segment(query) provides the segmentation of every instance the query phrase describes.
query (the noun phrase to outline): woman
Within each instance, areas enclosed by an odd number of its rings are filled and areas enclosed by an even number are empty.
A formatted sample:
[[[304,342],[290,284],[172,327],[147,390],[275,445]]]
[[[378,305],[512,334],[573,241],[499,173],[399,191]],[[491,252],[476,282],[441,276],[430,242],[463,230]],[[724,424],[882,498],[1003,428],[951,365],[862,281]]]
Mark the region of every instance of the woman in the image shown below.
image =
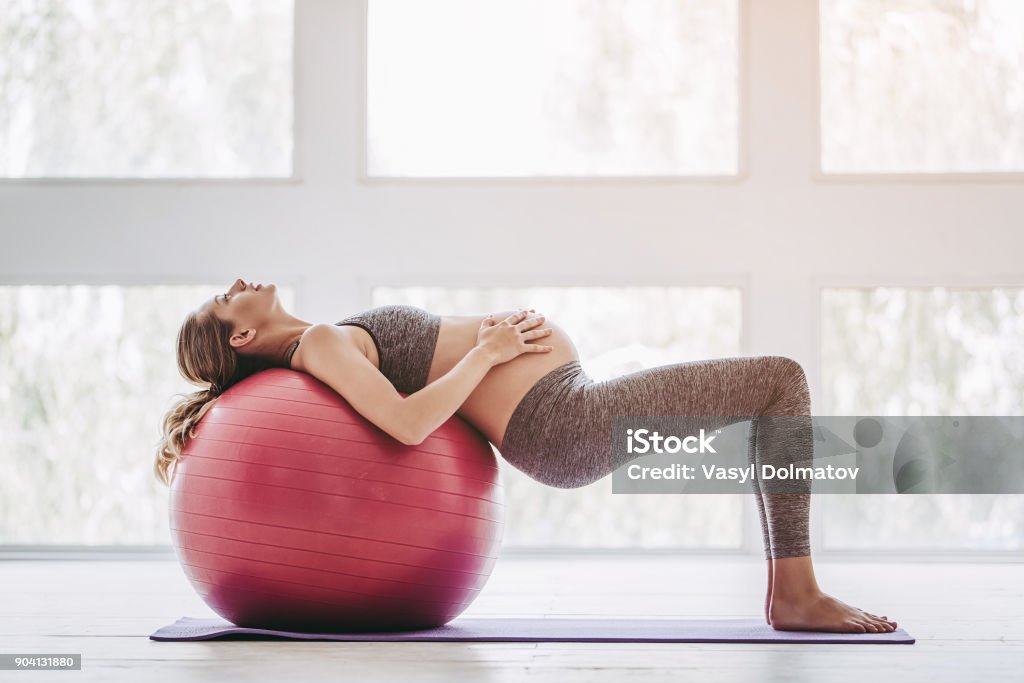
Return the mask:
[[[613,462],[609,436],[610,420],[614,415],[810,416],[809,391],[801,365],[783,356],[737,357],[663,365],[597,383],[582,370],[574,344],[561,327],[534,311],[508,310],[485,316],[439,316],[413,306],[380,306],[331,324],[310,324],[282,308],[274,285],[249,284],[238,278],[226,293],[213,297],[187,316],[176,340],[179,369],[188,381],[210,386],[187,397],[165,417],[155,474],[167,484],[192,429],[221,392],[245,377],[269,367],[284,367],[309,373],[332,387],[366,418],[404,444],[418,444],[456,412],[478,428],[508,462],[541,483],[564,488],[584,486],[609,474],[620,462]],[[894,631],[896,623],[846,604],[820,591],[816,581],[809,552],[809,493],[763,494],[754,480],[768,570],[765,619],[774,629],[880,633]],[[813,453],[810,428],[785,433],[755,421],[750,440],[750,460],[765,463],[782,453]],[[717,428],[742,418],[700,418],[705,429]]]

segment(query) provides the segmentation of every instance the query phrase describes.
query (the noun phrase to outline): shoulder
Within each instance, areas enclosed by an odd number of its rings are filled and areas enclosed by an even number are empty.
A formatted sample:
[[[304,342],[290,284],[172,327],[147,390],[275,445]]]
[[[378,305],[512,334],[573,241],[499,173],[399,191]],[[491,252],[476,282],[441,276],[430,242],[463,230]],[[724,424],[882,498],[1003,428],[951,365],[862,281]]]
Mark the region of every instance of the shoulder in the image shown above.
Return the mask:
[[[337,324],[327,323],[315,323],[306,330],[301,337],[300,349],[303,345],[318,346],[340,343],[350,340],[349,336],[345,334],[345,329]]]
[[[301,336],[292,363],[296,369],[307,371],[309,367],[318,358],[330,354],[336,354],[340,351],[349,348],[359,350],[361,345],[350,335],[346,334],[342,328],[330,323],[315,323],[305,330]]]

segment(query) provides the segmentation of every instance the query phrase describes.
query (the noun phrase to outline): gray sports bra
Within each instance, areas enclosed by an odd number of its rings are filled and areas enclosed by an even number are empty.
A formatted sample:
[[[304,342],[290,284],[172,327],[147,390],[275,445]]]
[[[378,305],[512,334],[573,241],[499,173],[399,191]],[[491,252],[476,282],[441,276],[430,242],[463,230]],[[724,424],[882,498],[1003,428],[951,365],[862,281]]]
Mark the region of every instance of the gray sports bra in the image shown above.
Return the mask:
[[[355,314],[340,321],[334,325],[355,325],[367,331],[373,340],[378,354],[380,371],[399,391],[407,394],[416,392],[426,384],[441,324],[441,317],[418,307],[406,305],[384,305]],[[288,368],[301,340],[297,340],[285,355]]]

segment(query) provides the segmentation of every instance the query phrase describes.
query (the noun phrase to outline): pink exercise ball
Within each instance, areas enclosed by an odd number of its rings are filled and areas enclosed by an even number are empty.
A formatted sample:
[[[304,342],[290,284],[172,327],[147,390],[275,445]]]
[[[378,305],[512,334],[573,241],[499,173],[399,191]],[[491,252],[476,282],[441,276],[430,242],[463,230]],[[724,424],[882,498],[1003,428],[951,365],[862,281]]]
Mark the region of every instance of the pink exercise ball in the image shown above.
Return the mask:
[[[503,529],[503,493],[495,454],[481,433],[455,414],[418,446],[404,445],[362,417],[333,389],[308,374],[276,367],[250,376],[224,391],[198,424],[176,467],[170,490],[170,525],[175,552],[191,584],[213,610],[235,625],[307,632],[410,630],[437,627],[457,617],[482,590],[498,557]]]

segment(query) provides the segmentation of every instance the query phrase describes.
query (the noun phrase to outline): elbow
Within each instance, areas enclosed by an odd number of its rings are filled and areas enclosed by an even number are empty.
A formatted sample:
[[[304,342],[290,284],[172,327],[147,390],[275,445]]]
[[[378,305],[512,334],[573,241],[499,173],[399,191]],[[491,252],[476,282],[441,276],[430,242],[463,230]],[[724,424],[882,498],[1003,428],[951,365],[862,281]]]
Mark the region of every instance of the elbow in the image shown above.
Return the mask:
[[[409,446],[416,446],[420,444],[425,440],[426,436],[414,428],[408,428],[404,425],[389,431],[391,436],[404,445]]]
[[[399,440],[405,445],[410,446],[418,446],[425,440],[425,436],[421,434],[414,434],[411,433],[407,434],[403,434]]]
[[[395,425],[395,430],[393,434],[398,441],[407,446],[418,446],[425,440],[428,435],[419,425],[419,420],[414,417],[408,410],[404,410],[397,413],[400,418]]]

